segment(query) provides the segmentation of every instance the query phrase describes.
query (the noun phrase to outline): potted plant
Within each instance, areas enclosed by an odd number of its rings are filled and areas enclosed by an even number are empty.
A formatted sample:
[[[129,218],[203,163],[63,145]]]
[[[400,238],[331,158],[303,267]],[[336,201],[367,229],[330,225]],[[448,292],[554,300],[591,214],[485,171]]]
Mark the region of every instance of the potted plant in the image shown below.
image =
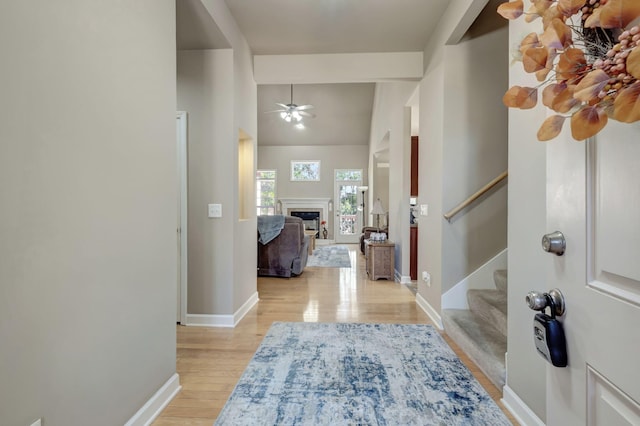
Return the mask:
[[[326,239],[328,238],[328,230],[326,228],[326,222],[324,219],[321,223],[323,238]]]

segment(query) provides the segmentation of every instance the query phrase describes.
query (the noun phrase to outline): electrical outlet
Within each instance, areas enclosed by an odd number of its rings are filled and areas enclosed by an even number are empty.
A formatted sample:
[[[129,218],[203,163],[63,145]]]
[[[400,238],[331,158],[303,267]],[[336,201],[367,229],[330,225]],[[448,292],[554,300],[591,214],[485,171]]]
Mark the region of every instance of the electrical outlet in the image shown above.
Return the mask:
[[[423,216],[428,216],[428,204],[421,204],[420,207],[420,215]]]
[[[429,287],[431,286],[430,279],[431,278],[429,273],[427,271],[423,271],[422,274],[422,279],[427,285]]]

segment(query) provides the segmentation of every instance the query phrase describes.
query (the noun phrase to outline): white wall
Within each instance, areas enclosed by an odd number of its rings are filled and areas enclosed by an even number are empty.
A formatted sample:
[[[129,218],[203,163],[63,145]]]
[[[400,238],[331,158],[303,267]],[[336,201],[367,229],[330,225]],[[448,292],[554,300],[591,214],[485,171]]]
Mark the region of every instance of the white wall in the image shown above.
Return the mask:
[[[431,277],[429,285],[420,279],[418,280],[418,292],[432,307],[436,312],[440,313],[441,307],[442,283],[442,237],[444,220],[442,219],[443,209],[443,127],[444,120],[442,103],[445,95],[444,84],[444,63],[433,58],[430,62],[423,79],[420,84],[420,131],[419,138],[420,142],[419,157],[419,189],[418,204],[428,205],[428,216],[418,216],[418,254],[418,273],[419,279],[422,271],[427,271]]]
[[[258,169],[277,169],[277,198],[325,198],[334,199],[334,170],[339,169],[361,169],[363,173],[363,184],[367,186],[368,164],[368,147],[364,145],[304,146],[262,146],[258,147]],[[320,182],[294,182],[290,180],[290,164],[291,160],[319,160],[321,164]],[[333,238],[333,224],[334,214],[329,214],[327,228],[329,232],[329,238]]]
[[[507,211],[506,190],[504,186],[467,208],[449,223],[442,216],[507,168],[507,115],[501,99],[507,87],[507,59],[503,56],[507,46],[507,28],[491,4],[480,14],[462,39],[451,45],[447,45],[449,32],[460,31],[459,22],[468,21],[479,2],[473,2],[462,8],[459,2],[452,2],[436,33],[440,38],[435,37],[425,49],[425,75],[420,86],[420,101],[419,204],[428,204],[428,216],[419,216],[419,247],[418,272],[427,271],[431,275],[430,286],[419,280],[418,291],[438,314],[441,308],[440,296],[506,247],[506,223]]]
[[[257,258],[257,244],[256,240],[257,220],[255,214],[255,172],[257,165],[257,141],[258,137],[257,122],[257,85],[254,78],[253,56],[246,40],[228,12],[224,0],[217,0],[220,10],[219,14],[227,16],[229,29],[226,30],[234,50],[234,83],[235,91],[234,105],[235,113],[234,122],[236,146],[242,130],[243,135],[249,138],[253,157],[253,162],[250,182],[246,187],[253,204],[247,208],[249,214],[239,221],[239,212],[236,213],[236,221],[234,225],[234,234],[237,241],[234,247],[234,261],[233,265],[235,277],[234,282],[226,284],[232,286],[234,293],[234,312],[236,312],[253,297],[257,295],[257,273],[253,266],[252,260]],[[216,242],[221,248],[225,243],[221,241]],[[236,210],[240,201],[236,198],[235,202]],[[237,150],[235,162],[237,168]],[[234,194],[239,197],[239,190]]]
[[[212,20],[232,46],[230,50],[180,52],[178,67],[179,72],[178,89],[179,107],[189,112],[189,147],[197,150],[189,153],[189,259],[188,314],[206,315],[214,322],[217,315],[236,320],[239,309],[256,295],[256,269],[247,267],[247,259],[256,259],[256,227],[255,208],[248,207],[249,215],[241,218],[240,199],[247,194],[240,194],[238,155],[241,133],[250,140],[250,150],[257,151],[257,87],[253,79],[253,67],[250,49],[223,0],[202,0]],[[207,218],[207,203],[222,203],[223,217],[214,219]],[[252,182],[246,190],[253,194],[254,187]],[[255,159],[251,168],[255,171]]]
[[[0,7],[0,51],[4,52],[0,83],[0,195],[2,210],[0,253],[0,425],[29,425],[42,416],[45,425],[123,425],[175,372],[176,267],[177,257],[176,245],[175,34],[175,0],[142,0],[134,2],[109,2],[88,0],[71,2],[1,2]]]
[[[396,245],[395,269],[402,276],[409,276],[409,203],[410,179],[411,113],[410,108],[406,106],[417,85],[417,82],[386,82],[376,84],[370,142],[370,157],[369,164],[375,165],[374,154],[388,150],[389,159],[388,206],[384,206],[389,211],[389,237]],[[375,188],[369,194],[368,205],[372,205]],[[370,172],[370,182],[375,182],[373,175],[373,166]]]
[[[396,79],[406,80],[420,78],[423,64],[421,52],[375,52],[371,53],[312,54],[276,55],[255,55],[255,79],[260,84],[283,84],[345,83],[386,81]]]
[[[458,44],[444,47],[444,88],[443,188],[442,197],[443,209],[447,211],[457,205],[507,169],[507,112],[502,102],[502,96],[507,89],[508,71],[508,59],[505,54],[508,49],[508,26],[506,21],[497,14],[490,3]],[[498,189],[491,192],[460,213],[450,223],[445,221],[442,230],[442,254],[444,261],[442,276],[442,292],[444,293],[503,250],[507,244],[507,187],[504,183]]]
[[[233,53],[231,49],[178,51],[178,110],[188,111],[188,187],[188,241],[189,245],[188,302],[187,313],[192,314],[233,314],[233,292],[229,286],[216,284],[232,282],[233,270],[227,266],[233,262],[233,251],[214,242],[220,240],[234,242],[233,232],[234,214],[232,193],[227,193],[237,179],[237,173],[229,159],[234,158],[236,149],[232,124],[234,113],[229,107],[233,102],[233,92],[226,89],[233,86]],[[223,217],[218,219],[207,218],[207,207],[209,203],[223,203]],[[226,159],[224,168],[216,164],[216,159]]]
[[[380,199],[381,204],[385,212],[388,212],[389,200],[389,184],[390,180],[389,169],[388,167],[380,167],[375,160],[374,162],[374,169],[372,174],[374,178],[372,198],[374,203],[376,199]],[[384,216],[380,215],[380,227],[384,227],[386,223],[386,215]],[[376,223],[375,214],[371,219],[371,223],[374,227]]]

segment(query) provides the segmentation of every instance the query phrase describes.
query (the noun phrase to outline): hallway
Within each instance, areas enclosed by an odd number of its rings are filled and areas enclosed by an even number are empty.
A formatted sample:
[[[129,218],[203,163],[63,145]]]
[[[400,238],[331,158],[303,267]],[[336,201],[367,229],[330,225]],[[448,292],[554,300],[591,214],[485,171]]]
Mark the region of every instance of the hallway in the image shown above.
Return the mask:
[[[234,329],[177,326],[177,369],[182,387],[181,391],[153,424],[158,426],[175,425],[211,425],[217,416],[271,324],[276,321],[300,322],[430,323],[429,317],[416,305],[414,294],[404,285],[384,280],[374,281],[367,280],[364,268],[364,256],[360,254],[357,245],[348,245],[352,268],[333,268],[307,267],[301,276],[289,279],[258,277],[258,288],[260,301]],[[447,341],[495,401],[499,401],[501,393],[459,350],[445,335]]]

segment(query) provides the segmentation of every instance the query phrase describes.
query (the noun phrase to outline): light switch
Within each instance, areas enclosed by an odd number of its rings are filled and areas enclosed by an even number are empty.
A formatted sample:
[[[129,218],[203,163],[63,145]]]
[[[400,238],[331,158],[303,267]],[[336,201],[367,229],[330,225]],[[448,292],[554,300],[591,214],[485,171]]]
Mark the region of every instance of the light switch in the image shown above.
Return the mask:
[[[222,217],[222,205],[220,204],[208,204],[208,217],[211,218],[218,218]]]
[[[428,216],[428,204],[421,204],[420,207],[420,215],[423,216]]]

